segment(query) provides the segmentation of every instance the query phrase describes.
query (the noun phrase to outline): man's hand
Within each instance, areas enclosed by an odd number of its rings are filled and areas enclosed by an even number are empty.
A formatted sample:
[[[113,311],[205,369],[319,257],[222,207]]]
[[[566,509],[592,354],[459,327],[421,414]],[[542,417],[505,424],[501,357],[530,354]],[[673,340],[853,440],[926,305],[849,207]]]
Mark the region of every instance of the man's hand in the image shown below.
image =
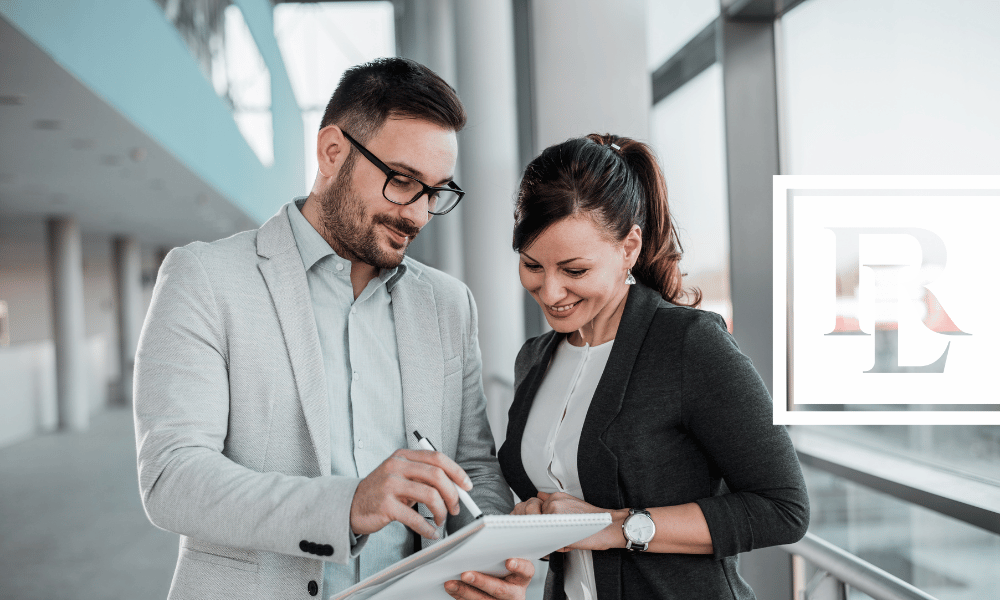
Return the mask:
[[[427,506],[434,516],[435,523],[440,526],[449,514],[456,515],[460,513],[459,498],[455,487],[456,483],[467,491],[472,489],[471,480],[459,465],[442,453],[433,451],[399,449],[359,483],[353,499],[350,514],[350,524],[354,533],[360,535],[374,533],[394,521],[399,521],[430,540],[438,537],[434,528],[412,507],[419,502]]]
[[[476,572],[469,571],[462,574],[462,581],[447,581],[444,585],[446,592],[454,598],[462,600],[524,600],[527,588],[534,573],[534,565],[530,560],[510,558],[506,561],[505,566],[511,573],[502,579]]]

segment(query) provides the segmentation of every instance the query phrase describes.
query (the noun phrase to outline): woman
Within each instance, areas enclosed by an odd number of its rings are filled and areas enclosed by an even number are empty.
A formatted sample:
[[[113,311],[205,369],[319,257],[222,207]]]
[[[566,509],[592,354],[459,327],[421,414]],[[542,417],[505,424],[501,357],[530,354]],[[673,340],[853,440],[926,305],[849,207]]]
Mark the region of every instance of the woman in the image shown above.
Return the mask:
[[[665,182],[650,147],[628,138],[595,134],[548,148],[527,167],[516,202],[513,247],[520,255],[520,281],[541,306],[553,330],[526,343],[515,360],[516,396],[510,409],[507,438],[498,455],[506,478],[521,499],[514,514],[611,512],[613,525],[551,557],[547,596],[554,599],[751,599],[754,593],[737,573],[737,553],[800,540],[808,526],[808,501],[799,463],[784,427],[772,425],[772,405],[764,383],[730,336],[721,316],[696,309],[699,293],[687,302],[678,265],[681,253],[668,208]]]

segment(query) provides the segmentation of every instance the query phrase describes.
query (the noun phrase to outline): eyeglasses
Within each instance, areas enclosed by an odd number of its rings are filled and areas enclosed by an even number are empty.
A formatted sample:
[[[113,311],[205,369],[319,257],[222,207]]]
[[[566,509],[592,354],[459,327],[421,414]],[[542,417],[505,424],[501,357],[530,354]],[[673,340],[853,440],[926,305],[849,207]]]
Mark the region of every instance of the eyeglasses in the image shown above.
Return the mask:
[[[395,170],[389,167],[358,142],[345,132],[343,132],[346,139],[369,161],[383,172],[386,176],[386,180],[382,190],[383,196],[389,201],[398,205],[408,205],[414,203],[422,196],[426,194],[428,198],[428,212],[433,215],[443,215],[454,209],[466,193],[455,182],[448,182],[446,187],[435,187],[429,186],[413,176]]]

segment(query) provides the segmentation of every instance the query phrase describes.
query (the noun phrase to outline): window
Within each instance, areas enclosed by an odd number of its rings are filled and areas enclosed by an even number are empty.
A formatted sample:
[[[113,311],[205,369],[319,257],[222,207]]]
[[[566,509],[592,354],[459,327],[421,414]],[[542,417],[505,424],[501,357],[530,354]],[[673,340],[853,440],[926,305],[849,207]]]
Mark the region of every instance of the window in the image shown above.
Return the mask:
[[[240,9],[229,0],[157,0],[168,19],[178,31],[215,91],[231,111],[240,132],[263,165],[270,166],[274,163],[273,126],[271,107],[271,80],[269,71]]]
[[[274,30],[303,118],[305,146],[305,164],[306,190],[311,190],[317,169],[316,146],[317,134],[325,108],[343,73],[349,67],[381,57],[395,55],[394,11],[391,2],[370,2],[279,4],[274,9]]]
[[[653,145],[658,153],[666,178],[671,212],[675,219],[684,252],[680,267],[685,274],[685,290],[696,286],[703,294],[702,308],[722,314],[732,331],[732,306],[729,284],[729,243],[728,204],[725,150],[722,67],[717,62],[653,107],[651,123]]]

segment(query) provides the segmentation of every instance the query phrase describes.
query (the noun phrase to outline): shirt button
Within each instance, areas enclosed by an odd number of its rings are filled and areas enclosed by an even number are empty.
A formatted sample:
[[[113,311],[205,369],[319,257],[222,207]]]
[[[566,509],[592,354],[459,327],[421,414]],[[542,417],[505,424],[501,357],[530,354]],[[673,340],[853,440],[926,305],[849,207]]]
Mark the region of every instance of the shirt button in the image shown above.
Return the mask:
[[[354,370],[353,375],[353,379],[354,381],[358,380],[359,376],[356,370],[355,372]]]
[[[317,582],[313,580],[308,582],[307,587],[307,592],[312,596],[317,596],[319,589]]]
[[[350,314],[356,314],[356,308],[354,307],[353,306],[350,312],[352,313]]]
[[[362,439],[358,439],[357,444],[358,447],[360,448],[364,448],[364,443]]]
[[[344,267],[343,263],[338,263],[337,262],[336,267],[338,271],[342,271],[344,268]]]

